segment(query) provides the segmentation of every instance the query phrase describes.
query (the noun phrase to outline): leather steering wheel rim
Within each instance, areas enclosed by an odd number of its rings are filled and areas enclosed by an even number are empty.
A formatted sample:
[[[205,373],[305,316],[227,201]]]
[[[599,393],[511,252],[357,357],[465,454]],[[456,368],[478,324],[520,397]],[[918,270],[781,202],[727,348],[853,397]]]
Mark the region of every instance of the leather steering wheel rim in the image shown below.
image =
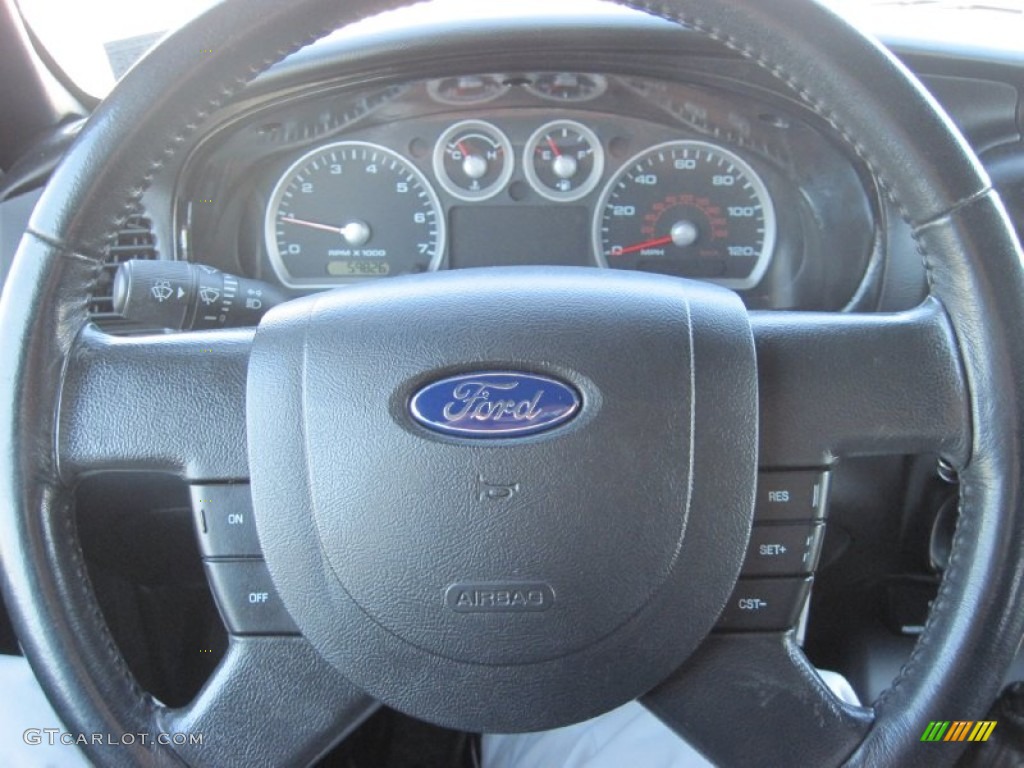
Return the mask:
[[[1021,436],[1024,432],[1024,335],[1014,331],[1024,305],[1020,248],[998,198],[970,148],[926,92],[889,53],[812,0],[669,0],[625,4],[699,30],[768,70],[833,127],[837,135],[873,170],[912,228],[927,267],[932,302],[948,315],[965,384],[969,423],[961,440],[944,443],[942,453],[961,471],[961,511],[951,561],[924,632],[899,678],[873,706],[872,718],[855,752],[843,747],[828,759],[860,765],[934,765],[957,755],[922,751],[918,742],[922,722],[945,716],[979,717],[990,702],[1024,632],[1024,570]],[[99,272],[105,248],[161,168],[203,120],[263,69],[337,27],[405,2],[310,0],[285,5],[267,0],[227,0],[172,35],[130,72],[93,116],[55,173],[19,248],[0,306],[0,323],[9,338],[0,355],[0,432],[4,461],[0,478],[0,537],[6,602],[28,658],[70,731],[142,733],[168,721],[161,705],[138,687],[109,635],[88,582],[74,528],[72,490],[78,475],[62,457],[59,413],[67,370],[87,319],[87,296]],[[125,764],[180,764],[194,759],[169,744],[92,747],[94,759]],[[296,652],[298,668],[306,675],[318,664],[307,651]],[[317,756],[299,749],[288,756],[297,762]],[[257,758],[240,747],[237,759]]]

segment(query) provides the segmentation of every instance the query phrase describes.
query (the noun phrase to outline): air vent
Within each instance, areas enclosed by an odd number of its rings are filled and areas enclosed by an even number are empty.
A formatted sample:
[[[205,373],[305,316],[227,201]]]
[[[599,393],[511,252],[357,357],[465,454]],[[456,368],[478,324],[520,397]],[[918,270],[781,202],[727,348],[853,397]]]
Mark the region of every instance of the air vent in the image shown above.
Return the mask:
[[[137,329],[113,311],[112,288],[114,274],[121,263],[133,259],[153,260],[157,258],[154,237],[149,219],[141,216],[135,216],[128,219],[118,233],[115,243],[110,247],[107,260],[103,268],[103,273],[89,303],[90,316],[96,323],[109,332],[128,332]]]

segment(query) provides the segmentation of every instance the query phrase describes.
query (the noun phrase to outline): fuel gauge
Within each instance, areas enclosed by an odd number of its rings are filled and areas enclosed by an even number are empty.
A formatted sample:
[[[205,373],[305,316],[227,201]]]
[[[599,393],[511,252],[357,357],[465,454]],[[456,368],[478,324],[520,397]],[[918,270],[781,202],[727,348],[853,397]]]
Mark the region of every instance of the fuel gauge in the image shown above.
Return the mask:
[[[591,129],[577,122],[568,120],[558,120],[541,126],[527,141],[524,152],[524,172],[531,185],[540,195],[554,201],[565,202],[579,199],[594,189],[602,174],[604,159],[603,149],[598,138]]]
[[[450,126],[439,138],[435,146],[433,161],[434,170],[440,184],[448,193],[462,200],[475,201],[487,199],[498,193],[507,183],[513,171],[514,158],[511,143],[504,133],[492,124],[477,120],[466,120]]]

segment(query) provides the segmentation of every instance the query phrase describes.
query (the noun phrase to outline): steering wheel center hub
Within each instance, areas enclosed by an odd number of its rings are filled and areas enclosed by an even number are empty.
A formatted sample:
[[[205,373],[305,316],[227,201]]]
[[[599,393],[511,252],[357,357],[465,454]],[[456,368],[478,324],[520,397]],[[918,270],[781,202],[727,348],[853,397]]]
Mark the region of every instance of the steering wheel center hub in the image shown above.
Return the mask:
[[[393,707],[469,730],[494,726],[495,713],[474,711],[464,688],[476,688],[509,709],[509,726],[532,708],[537,728],[567,722],[638,696],[677,666],[711,628],[738,574],[752,515],[756,441],[756,371],[746,310],[733,294],[711,286],[616,272],[514,269],[451,273],[366,285],[292,302],[267,316],[257,335],[249,371],[248,422],[253,495],[265,556],[286,605],[313,645],[356,683]],[[495,668],[506,675],[509,690],[494,698]],[[364,663],[367,653],[389,659],[388,667]]]

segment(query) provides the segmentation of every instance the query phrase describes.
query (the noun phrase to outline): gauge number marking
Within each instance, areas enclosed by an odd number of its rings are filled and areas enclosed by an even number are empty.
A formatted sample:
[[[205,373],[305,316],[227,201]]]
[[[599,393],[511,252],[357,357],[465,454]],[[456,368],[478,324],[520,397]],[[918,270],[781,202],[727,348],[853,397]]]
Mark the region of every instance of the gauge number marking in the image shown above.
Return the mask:
[[[702,141],[672,141],[646,149],[626,162],[606,187],[595,215],[594,234],[595,256],[599,266],[650,271],[708,280],[737,289],[749,289],[761,280],[771,260],[775,241],[775,214],[767,187],[751,166],[731,151]]]

